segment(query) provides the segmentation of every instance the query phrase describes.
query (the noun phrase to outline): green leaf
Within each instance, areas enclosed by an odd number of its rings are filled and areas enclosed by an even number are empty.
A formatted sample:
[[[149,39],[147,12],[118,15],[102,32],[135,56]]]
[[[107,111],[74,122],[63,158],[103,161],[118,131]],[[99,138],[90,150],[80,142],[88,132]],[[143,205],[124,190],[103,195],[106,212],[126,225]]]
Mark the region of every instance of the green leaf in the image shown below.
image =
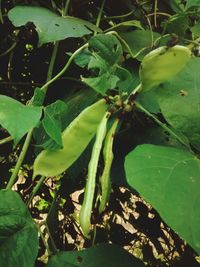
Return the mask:
[[[113,244],[112,245],[108,244],[100,244],[98,245],[81,251],[73,252],[61,252],[56,255],[52,257],[47,265],[47,267],[90,267],[125,267],[123,266],[130,267],[146,267],[141,260],[137,259],[126,251],[118,246]]]
[[[10,190],[0,190],[0,266],[13,267],[33,267],[36,260],[39,246],[38,241],[38,233],[34,223],[25,205],[18,194]]]
[[[135,88],[138,83],[138,78],[135,74],[134,76],[133,70],[132,73],[128,70],[120,66],[118,66],[116,70],[116,74],[119,79],[116,85],[116,86],[119,90],[119,93],[122,94],[123,92],[130,93],[132,92],[133,88]]]
[[[155,92],[155,90],[149,90],[151,91],[143,92],[142,92],[138,95],[137,100],[142,106],[150,112],[153,113],[160,113],[160,109],[157,98]]]
[[[34,106],[40,106],[42,105],[44,101],[45,95],[44,91],[37,87],[36,89],[35,87],[33,98],[31,100],[31,104]]]
[[[41,116],[41,107],[27,106],[26,106],[14,99],[13,98],[2,95],[0,95],[0,125],[6,129],[10,134],[13,138],[15,144],[31,129],[36,126],[36,125],[39,121]]]
[[[42,126],[43,124],[44,129],[50,138],[55,141],[59,148],[62,148],[63,144],[62,143],[62,139],[61,135],[62,131],[61,122],[61,118],[62,114],[66,112],[67,108],[67,106],[63,101],[59,100],[58,100],[57,101],[47,106],[44,111],[44,117],[42,121]]]
[[[196,252],[200,254],[200,199],[199,195],[200,185],[200,161],[192,154],[184,150],[174,148],[151,145],[140,145],[126,157],[125,166],[127,179],[130,186],[138,191],[160,214],[164,221],[184,239],[191,245]]]
[[[197,24],[192,27],[190,27],[190,29],[193,35],[198,38],[200,35],[200,24]]]
[[[165,83],[158,88],[155,93],[156,93],[159,105],[162,113],[168,123],[176,129],[183,133],[188,138],[192,145],[200,149],[200,114],[199,110],[200,96],[200,75],[199,77],[200,59],[198,58],[192,58],[181,72],[168,82]]]
[[[198,0],[187,0],[186,6],[186,10],[187,9],[191,7],[199,7],[200,5],[200,1]]]
[[[187,14],[181,13],[170,17],[168,21],[166,23],[166,29],[168,33],[174,33],[178,35],[179,37],[182,36],[184,37],[185,35],[186,30],[189,28],[189,19]]]
[[[132,31],[124,33],[120,33],[120,35],[128,44],[133,54],[135,55],[140,52],[142,53],[135,57],[139,60],[142,60],[145,55],[149,52],[155,40],[160,37],[160,34],[155,32],[152,32],[148,30],[134,30],[136,31]]]
[[[90,77],[88,78],[82,77],[82,81],[99,93],[104,95],[108,89],[114,89],[119,79],[115,73],[117,65],[119,62],[122,55],[122,48],[120,43],[116,37],[112,35],[104,34],[99,34],[89,40],[89,48],[92,52],[92,56],[88,54],[89,58],[88,69],[93,71],[96,77]],[[84,61],[86,60],[84,57]]]
[[[25,25],[29,22],[35,23],[34,24],[39,37],[39,46],[49,42],[53,42],[65,39],[71,37],[81,37],[88,34],[91,34],[92,31],[99,31],[101,30],[91,23],[77,18],[68,16],[62,17],[45,8],[33,6],[16,6],[8,12],[8,16],[11,21],[15,27],[19,27]]]

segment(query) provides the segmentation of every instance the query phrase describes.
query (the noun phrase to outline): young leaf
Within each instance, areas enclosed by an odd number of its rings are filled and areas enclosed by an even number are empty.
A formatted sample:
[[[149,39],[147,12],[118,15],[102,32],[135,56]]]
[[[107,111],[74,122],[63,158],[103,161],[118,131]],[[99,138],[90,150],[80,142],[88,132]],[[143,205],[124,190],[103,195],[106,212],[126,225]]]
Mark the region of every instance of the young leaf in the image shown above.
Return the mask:
[[[82,81],[86,83],[87,85],[91,87],[96,91],[104,95],[108,89],[113,89],[116,85],[119,80],[119,78],[115,73],[117,65],[119,62],[122,55],[122,48],[120,43],[116,37],[112,35],[108,34],[98,34],[98,35],[90,39],[89,44],[89,48],[92,52],[92,56],[88,54],[89,58],[88,69],[94,71],[98,70],[96,77],[86,78],[82,78]]]
[[[165,222],[184,239],[191,245],[196,252],[200,254],[200,199],[199,195],[200,183],[200,160],[190,153],[184,150],[168,147],[149,145],[140,145],[126,157],[125,166],[127,179],[130,186],[135,189],[158,211]]]
[[[167,122],[176,129],[183,133],[189,140],[194,147],[200,148],[200,123],[199,125],[200,117],[199,107],[200,91],[200,75],[199,77],[200,59],[198,58],[192,58],[181,72],[168,82],[164,83],[155,91],[161,111]]]
[[[184,67],[191,57],[191,51],[187,47],[176,45],[177,46],[169,47],[163,46],[156,49],[147,54],[144,58],[141,63],[140,70],[140,77],[142,85],[142,92],[147,91],[160,84],[168,80],[174,76]]]
[[[62,17],[45,8],[34,6],[16,6],[8,12],[8,16],[11,21],[15,27],[19,27],[25,25],[29,22],[35,23],[34,24],[39,37],[39,46],[49,42],[53,42],[65,39],[71,37],[81,37],[88,34],[91,34],[92,31],[100,32],[100,29],[91,23],[77,18],[68,16]]]
[[[0,125],[6,129],[10,134],[13,137],[15,145],[31,128],[34,128],[39,121],[41,116],[41,107],[31,106],[26,106],[14,99],[13,98],[2,95],[0,95]]]
[[[38,233],[34,223],[26,207],[18,194],[10,190],[0,190],[0,266],[14,267],[23,267],[34,266],[35,260],[36,260],[39,246],[38,241]]]
[[[113,245],[107,244],[100,244],[93,247],[84,250],[71,252],[60,252],[56,255],[51,258],[46,267],[64,267],[66,266],[73,267],[124,267],[122,266],[131,267],[145,267],[144,263],[123,249],[116,245],[112,244]]]

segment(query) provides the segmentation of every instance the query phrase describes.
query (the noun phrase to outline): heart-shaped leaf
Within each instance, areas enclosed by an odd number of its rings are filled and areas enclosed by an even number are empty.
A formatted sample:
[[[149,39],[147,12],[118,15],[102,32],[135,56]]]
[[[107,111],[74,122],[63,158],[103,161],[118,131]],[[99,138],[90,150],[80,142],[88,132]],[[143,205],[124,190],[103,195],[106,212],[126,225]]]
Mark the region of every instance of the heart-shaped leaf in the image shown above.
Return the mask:
[[[200,160],[188,151],[183,150],[170,147],[166,147],[151,145],[141,145],[126,156],[125,166],[127,179],[130,186],[138,191],[160,214],[164,221],[184,239],[191,245],[196,252],[200,254],[200,198],[199,194],[200,190]]]

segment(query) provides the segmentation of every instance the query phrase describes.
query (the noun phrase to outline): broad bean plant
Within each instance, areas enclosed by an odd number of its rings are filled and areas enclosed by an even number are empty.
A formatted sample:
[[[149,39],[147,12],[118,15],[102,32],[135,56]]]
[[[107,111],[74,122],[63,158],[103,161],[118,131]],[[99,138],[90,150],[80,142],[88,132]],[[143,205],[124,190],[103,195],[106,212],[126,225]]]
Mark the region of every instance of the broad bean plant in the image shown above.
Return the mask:
[[[176,0],[168,1],[86,1],[1,1],[0,19],[3,36],[0,54],[3,68],[0,74],[2,90],[0,97],[1,154],[2,176],[0,195],[0,266],[12,267],[57,266],[103,267],[186,266],[180,264],[187,262],[188,266],[199,266],[200,258],[200,123],[199,101],[200,97],[200,61],[199,57],[200,37],[200,2],[192,0],[180,1]]]

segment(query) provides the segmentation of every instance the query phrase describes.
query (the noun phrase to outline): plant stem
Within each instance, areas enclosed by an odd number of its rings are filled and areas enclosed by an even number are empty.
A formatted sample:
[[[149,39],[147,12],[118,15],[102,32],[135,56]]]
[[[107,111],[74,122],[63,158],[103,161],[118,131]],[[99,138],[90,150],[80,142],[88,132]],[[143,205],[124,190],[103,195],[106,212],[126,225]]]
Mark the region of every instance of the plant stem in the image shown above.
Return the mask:
[[[70,3],[70,0],[67,0],[63,11],[62,16],[66,16],[68,12]]]
[[[113,31],[110,31],[105,34],[112,34],[116,36],[119,40],[125,47],[132,58],[134,59],[142,52],[148,48],[149,47],[145,47],[143,48],[134,55],[132,52],[132,51],[129,45],[128,44],[117,32]]]
[[[52,246],[53,254],[55,254],[59,251],[58,250],[52,237],[47,223],[45,220],[45,226],[48,234],[51,241]]]
[[[60,72],[51,79],[44,84],[41,88],[41,90],[44,90],[44,92],[46,87],[47,87],[61,76],[68,68],[72,62],[74,58],[75,58],[78,53],[87,47],[88,47],[88,44],[86,43],[74,52],[69,59],[66,64]]]
[[[24,144],[21,151],[17,162],[15,166],[14,170],[6,187],[7,189],[12,187],[16,181],[18,174],[19,171],[25,157],[29,146],[30,144],[33,132],[33,129],[31,129],[28,133],[25,140]],[[56,54],[57,54],[58,45],[59,44],[55,45],[53,50],[51,60],[50,62],[48,71],[47,76],[47,83],[51,78],[53,70],[53,67],[55,63]],[[48,86],[45,86],[45,89],[43,89],[45,92],[46,93]]]
[[[8,137],[7,137],[3,139],[0,140],[0,145],[2,145],[9,142],[13,140],[14,139],[10,136]]]
[[[51,257],[51,253],[52,254],[48,244],[42,231],[40,228],[39,224],[36,223],[37,228],[41,238],[46,249],[49,257],[50,255]]]
[[[41,186],[43,183],[46,177],[45,176],[41,176],[40,180],[38,181],[33,189],[33,191],[32,191],[30,196],[26,203],[27,208],[30,204],[33,198],[38,191]]]
[[[6,187],[6,189],[10,189],[14,184],[16,181],[17,176],[23,161],[25,156],[31,140],[32,136],[33,129],[31,129],[28,133],[26,137],[25,141],[20,154],[17,162],[15,166],[14,170]]]
[[[106,0],[103,0],[99,11],[96,23],[96,26],[99,27],[102,15],[103,11],[103,10],[105,3]],[[94,36],[98,33],[95,31],[94,34]]]
[[[53,70],[55,62],[58,49],[59,42],[55,42],[55,43],[52,53],[51,59],[50,61],[48,70],[47,75],[46,81],[47,83],[50,79],[51,80],[53,74]],[[48,89],[48,86],[44,88],[43,91],[46,93]]]
[[[148,116],[151,118],[160,126],[170,134],[174,137],[183,145],[190,149],[190,148],[187,142],[186,142],[172,130],[165,124],[160,121],[160,120],[155,117],[157,116],[155,116],[143,107],[142,105],[135,101],[136,102],[134,102],[137,108],[143,112]]]

